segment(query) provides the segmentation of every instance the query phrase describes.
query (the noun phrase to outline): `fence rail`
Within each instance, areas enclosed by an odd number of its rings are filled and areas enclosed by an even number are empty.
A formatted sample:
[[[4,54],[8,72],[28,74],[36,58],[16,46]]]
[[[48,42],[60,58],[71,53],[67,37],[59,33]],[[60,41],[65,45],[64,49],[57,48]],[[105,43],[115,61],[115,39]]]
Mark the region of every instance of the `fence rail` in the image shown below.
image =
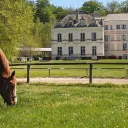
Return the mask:
[[[60,70],[65,69],[86,69],[87,77],[88,75],[88,71],[89,73],[89,82],[91,85],[93,78],[92,80],[93,76],[93,69],[125,69],[126,71],[127,76],[128,74],[128,68],[93,68],[93,65],[98,65],[96,64],[100,65],[98,64],[105,65],[103,64],[112,65],[128,65],[128,63],[124,62],[124,63],[119,62],[119,63],[106,62],[108,63],[104,62],[77,62],[73,63],[73,62],[71,63],[67,62],[65,63],[29,63],[25,64],[21,63],[17,64],[10,64],[10,66],[16,66],[19,68],[11,67],[14,69],[26,69],[27,71],[27,83],[31,82],[30,81],[30,70],[33,69],[48,69],[49,73],[49,77],[50,75],[50,73],[51,69],[62,69]],[[89,65],[89,68],[35,68],[31,68],[32,65]],[[26,68],[22,68],[18,66],[26,66]]]

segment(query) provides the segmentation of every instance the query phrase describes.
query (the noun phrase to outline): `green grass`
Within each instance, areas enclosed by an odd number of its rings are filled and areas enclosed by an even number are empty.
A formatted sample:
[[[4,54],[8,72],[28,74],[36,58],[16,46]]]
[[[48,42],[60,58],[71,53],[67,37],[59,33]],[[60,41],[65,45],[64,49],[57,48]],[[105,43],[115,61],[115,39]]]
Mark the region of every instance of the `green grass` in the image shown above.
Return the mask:
[[[89,65],[87,64],[83,65],[39,65],[31,66],[31,68],[47,68],[45,69],[31,69],[30,76],[33,77],[45,77],[49,76],[49,72],[48,68],[51,68],[51,71],[50,74],[51,77],[87,77],[89,74],[89,69],[87,73],[86,70],[80,69],[82,70],[75,69],[71,69],[65,70],[67,69],[62,70],[58,69],[57,70],[53,69],[52,68],[89,68]],[[128,68],[128,65],[109,65],[105,64],[103,65],[99,64],[97,65],[93,65],[93,68],[97,68],[93,70],[93,77],[108,78],[126,78],[127,76],[126,72],[126,68]],[[16,71],[16,76],[19,77],[26,77],[27,73],[26,69],[15,69]],[[73,61],[65,60],[52,60],[48,62],[65,62],[63,63],[70,62],[93,62],[90,60],[71,60]],[[128,60],[113,60],[109,59],[111,60],[96,60],[95,62],[128,62]],[[125,68],[123,69],[102,69],[102,70],[99,68]],[[26,66],[19,66],[22,67],[26,68]],[[94,60],[92,61],[94,62]],[[11,68],[13,68],[12,66]]]
[[[128,123],[128,85],[119,85],[105,84],[101,85],[97,84],[88,85],[78,84],[63,85],[47,84],[30,84],[32,85],[25,84],[23,85],[19,84],[17,88],[18,102],[16,106],[11,107],[7,107],[3,102],[2,98],[0,98],[0,128],[118,128],[126,128]]]

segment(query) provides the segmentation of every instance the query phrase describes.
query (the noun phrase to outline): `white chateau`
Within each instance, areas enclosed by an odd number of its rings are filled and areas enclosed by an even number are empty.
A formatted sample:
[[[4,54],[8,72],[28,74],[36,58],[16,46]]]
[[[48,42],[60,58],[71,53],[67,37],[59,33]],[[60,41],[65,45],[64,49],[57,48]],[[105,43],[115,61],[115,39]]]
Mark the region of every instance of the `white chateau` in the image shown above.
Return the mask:
[[[63,19],[62,19],[60,23],[55,26],[51,31],[52,35],[52,43],[51,41],[52,49],[52,59],[55,59],[56,57],[60,57],[60,59],[65,59],[63,58],[70,59],[74,59],[84,57],[89,57],[96,60],[97,56],[104,56],[104,27],[102,26],[102,22],[101,24],[97,22],[94,18],[89,15],[85,14],[83,14],[83,12],[76,11],[76,12],[70,15],[68,15]]]
[[[103,22],[102,18],[97,20],[97,19],[80,11],[76,11],[69,15],[68,15],[59,22],[61,23],[56,24],[54,28],[51,29],[51,33],[52,37],[51,41],[52,51],[52,59],[56,59],[57,56],[61,59],[69,59],[86,58],[97,59],[97,57],[108,56],[116,56],[117,58],[128,59],[128,14],[110,14],[105,17]]]

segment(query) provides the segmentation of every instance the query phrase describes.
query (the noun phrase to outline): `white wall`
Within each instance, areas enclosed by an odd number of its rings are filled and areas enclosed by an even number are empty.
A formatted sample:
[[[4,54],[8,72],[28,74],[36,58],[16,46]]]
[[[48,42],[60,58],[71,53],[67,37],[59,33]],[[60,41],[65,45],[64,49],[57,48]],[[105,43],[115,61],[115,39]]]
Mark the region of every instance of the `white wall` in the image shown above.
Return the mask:
[[[73,56],[75,57],[79,57],[77,58],[81,57],[81,53],[80,48],[81,46],[85,46],[85,51],[86,51],[85,53],[87,57],[92,57],[92,46],[97,46],[97,56],[104,56],[104,28],[102,27],[83,27],[79,28],[54,28],[51,30],[52,36],[52,43],[51,41],[52,47],[52,58],[54,59],[57,55],[57,47],[62,47],[62,59],[63,57],[67,57],[69,56],[68,53],[68,47],[72,46],[73,48],[73,53],[74,51]],[[97,41],[93,41],[91,40],[92,32],[96,32],[97,37]],[[73,42],[68,42],[68,33],[73,33]],[[62,33],[62,42],[57,42],[57,35],[58,33]],[[85,41],[83,42],[80,41],[80,33],[85,33]]]
[[[128,45],[128,20],[118,20],[120,21],[116,20],[116,21],[115,20],[111,21],[104,21],[104,26],[107,25],[109,26],[109,30],[103,30],[105,31],[104,34],[105,35],[110,35],[110,39],[109,41],[105,41],[105,46],[108,45],[108,47],[109,47],[107,51],[105,49],[105,55],[108,56],[114,55],[118,57],[119,56],[123,56],[123,54],[128,54],[128,50],[124,51],[123,48],[123,43],[127,43],[127,47]],[[122,39],[122,35],[126,35],[127,38],[126,41],[123,41]],[[126,25],[126,29],[122,29],[122,25],[124,24]],[[120,29],[116,29],[116,25],[120,25]],[[110,25],[114,26],[113,27],[113,30],[110,30]]]

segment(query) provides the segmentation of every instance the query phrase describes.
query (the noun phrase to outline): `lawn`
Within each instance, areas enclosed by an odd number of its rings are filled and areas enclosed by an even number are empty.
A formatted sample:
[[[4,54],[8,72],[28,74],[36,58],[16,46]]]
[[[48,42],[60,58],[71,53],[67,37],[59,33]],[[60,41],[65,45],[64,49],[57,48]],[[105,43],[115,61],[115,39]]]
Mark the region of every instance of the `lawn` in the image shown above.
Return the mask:
[[[128,123],[128,85],[114,85],[110,84],[96,85],[90,84],[92,85],[74,84],[66,85],[44,84],[22,84],[24,85],[19,84],[17,88],[18,102],[17,106],[7,107],[3,102],[4,99],[0,98],[0,128],[126,128]]]
[[[53,77],[88,77],[89,75],[89,70],[87,70],[85,69],[90,67],[89,66],[88,64],[84,64],[82,65],[35,65],[31,66],[30,76],[33,77],[48,77],[49,75],[49,67],[50,69],[50,76]],[[93,72],[93,77],[108,78],[124,78],[128,77],[126,73],[126,69],[128,69],[128,65],[109,65],[105,64],[103,65],[99,64],[97,65],[93,65]],[[112,59],[108,60],[75,60],[71,60],[73,61],[65,60],[53,60],[49,61],[49,63],[52,62],[64,62],[62,63],[71,62],[104,62],[128,62],[128,60],[111,60]],[[21,68],[21,67],[25,69],[15,69],[13,70],[16,70],[16,76],[19,77],[26,77],[27,73],[26,69],[26,66],[18,66]],[[80,69],[65,69],[67,68],[82,68]],[[118,68],[116,69],[101,69],[103,68]],[[45,69],[31,69],[33,68],[47,68]],[[11,68],[19,68],[17,67],[11,66]],[[58,68],[59,69],[54,69],[54,68]],[[123,68],[124,69],[119,69],[119,68]],[[41,62],[44,63],[46,62]],[[33,63],[32,61],[31,63]]]

